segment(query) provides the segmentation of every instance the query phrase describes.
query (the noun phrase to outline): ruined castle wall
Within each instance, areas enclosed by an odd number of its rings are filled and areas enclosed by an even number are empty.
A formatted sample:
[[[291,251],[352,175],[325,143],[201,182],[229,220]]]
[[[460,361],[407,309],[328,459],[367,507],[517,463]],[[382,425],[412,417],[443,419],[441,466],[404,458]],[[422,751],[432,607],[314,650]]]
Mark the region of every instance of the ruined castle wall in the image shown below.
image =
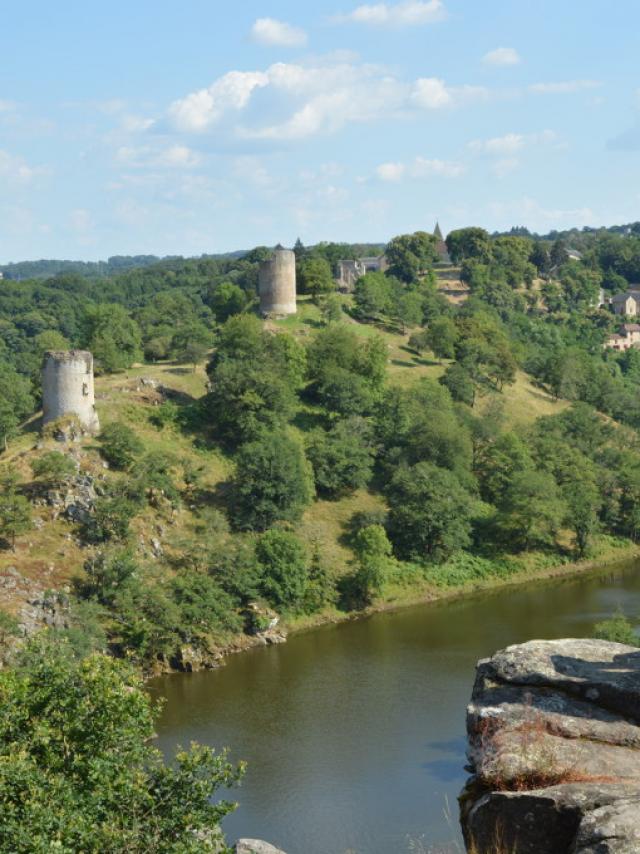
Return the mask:
[[[265,315],[288,315],[296,313],[296,262],[295,253],[290,250],[277,248],[274,252],[273,257],[260,265],[259,278],[260,312]]]
[[[43,425],[66,415],[75,415],[86,429],[96,432],[100,429],[95,406],[93,366],[93,356],[89,351],[72,350],[70,351],[48,351],[44,357],[42,374],[43,396]]]

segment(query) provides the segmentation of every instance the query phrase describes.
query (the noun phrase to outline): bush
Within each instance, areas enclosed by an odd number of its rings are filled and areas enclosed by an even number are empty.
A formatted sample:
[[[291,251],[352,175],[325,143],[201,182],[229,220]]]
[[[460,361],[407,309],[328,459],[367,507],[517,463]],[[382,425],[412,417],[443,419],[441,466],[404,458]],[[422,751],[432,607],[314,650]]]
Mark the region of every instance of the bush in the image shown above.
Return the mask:
[[[120,496],[106,496],[98,498],[95,504],[93,513],[84,526],[84,536],[90,542],[97,543],[109,541],[121,541],[127,538],[130,530],[129,526],[131,520],[135,515],[138,508],[134,502]]]
[[[131,428],[119,422],[115,422],[106,426],[102,431],[99,438],[102,456],[112,465],[117,468],[124,469],[128,468],[143,451],[144,447],[142,442]]]
[[[640,647],[640,637],[630,622],[623,613],[619,612],[611,618],[597,624],[594,628],[594,637],[601,640],[611,641],[631,646]]]
[[[222,818],[233,810],[233,804],[212,799],[218,789],[225,789],[239,780],[243,768],[231,768],[224,754],[217,755],[212,749],[195,746],[168,765],[152,742],[158,709],[145,690],[142,681],[126,663],[96,653],[81,661],[74,659],[67,644],[46,635],[30,642],[17,667],[0,671],[0,808],[3,817],[0,827],[0,850],[20,854],[44,851],[146,854],[169,854],[196,851],[195,833],[210,839]]]
[[[77,470],[76,463],[68,456],[58,451],[51,451],[32,461],[31,466],[34,477],[38,480],[52,487],[59,486],[76,474]]]
[[[288,608],[297,608],[303,600],[309,581],[308,559],[304,546],[294,534],[280,529],[272,529],[263,534],[256,546],[256,557],[262,568],[262,589],[266,597],[273,605]]]

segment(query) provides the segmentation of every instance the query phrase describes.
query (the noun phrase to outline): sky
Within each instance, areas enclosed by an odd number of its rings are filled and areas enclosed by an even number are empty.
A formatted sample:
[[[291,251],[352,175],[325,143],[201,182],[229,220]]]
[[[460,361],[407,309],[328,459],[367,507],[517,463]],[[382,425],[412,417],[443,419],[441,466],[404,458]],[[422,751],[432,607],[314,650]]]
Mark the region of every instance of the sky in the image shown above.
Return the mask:
[[[519,224],[536,231],[629,222],[640,219],[640,64],[637,47],[640,5],[636,0],[395,0],[359,4],[353,0],[238,2],[175,0],[24,0],[3,3],[0,60],[0,263],[38,258],[99,259],[118,254],[196,255],[296,241],[384,242],[397,233],[432,229],[437,219],[445,232],[470,224],[498,231]]]

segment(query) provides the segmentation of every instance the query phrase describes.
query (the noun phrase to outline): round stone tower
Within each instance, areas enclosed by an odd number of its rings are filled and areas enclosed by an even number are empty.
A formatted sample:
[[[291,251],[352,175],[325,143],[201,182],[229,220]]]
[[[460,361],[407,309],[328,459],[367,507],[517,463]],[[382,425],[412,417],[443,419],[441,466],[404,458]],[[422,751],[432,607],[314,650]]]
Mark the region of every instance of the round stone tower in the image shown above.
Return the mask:
[[[272,258],[261,263],[259,270],[259,282],[260,310],[263,315],[290,315],[296,313],[296,260],[295,253],[278,245],[274,251]]]
[[[42,373],[43,399],[43,425],[66,415],[75,415],[86,429],[92,432],[99,432],[99,421],[95,408],[93,366],[93,356],[89,351],[72,350],[68,351],[48,351],[44,357]]]

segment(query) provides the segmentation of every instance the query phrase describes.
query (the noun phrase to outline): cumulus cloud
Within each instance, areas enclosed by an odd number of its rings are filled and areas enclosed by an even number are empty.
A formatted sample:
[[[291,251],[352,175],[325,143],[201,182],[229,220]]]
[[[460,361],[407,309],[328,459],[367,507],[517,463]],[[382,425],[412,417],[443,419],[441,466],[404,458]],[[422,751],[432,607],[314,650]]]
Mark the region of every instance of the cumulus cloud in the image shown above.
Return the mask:
[[[390,182],[397,182],[406,177],[417,179],[435,177],[457,178],[464,172],[464,166],[457,162],[438,159],[429,159],[419,156],[408,163],[398,162],[391,162],[380,164],[376,169],[377,176],[380,180]]]
[[[251,32],[252,39],[258,43],[269,46],[292,47],[304,46],[307,41],[307,35],[305,31],[285,22],[276,19],[268,18],[258,18],[254,23]]]
[[[511,66],[519,64],[521,59],[516,49],[508,47],[500,47],[486,53],[483,58],[483,62],[488,65],[499,66]]]
[[[385,3],[366,4],[356,7],[352,12],[336,16],[333,20],[338,23],[347,23],[351,22],[374,26],[397,27],[402,27],[428,24],[443,20],[447,16],[442,0],[407,0],[394,5]]]
[[[430,110],[459,106],[488,98],[489,92],[481,86],[449,86],[439,78],[422,78],[414,82],[402,80],[383,67],[359,62],[350,57],[332,56],[308,64],[276,63],[261,71],[230,71],[208,86],[174,102],[168,109],[169,122],[178,132],[189,133],[217,132],[245,140],[298,140],[322,133],[331,133],[350,123],[391,117],[420,109]]]
[[[196,132],[205,130],[220,120],[227,111],[239,111],[245,107],[255,89],[269,85],[269,75],[263,72],[249,72],[231,71],[219,78],[207,88],[201,89],[173,102],[169,109],[169,117],[178,130]]]
[[[439,109],[479,100],[486,100],[490,93],[483,87],[466,85],[458,87],[450,87],[442,80],[438,78],[420,78],[415,82],[411,95],[411,100],[416,106],[426,109]]]
[[[529,91],[535,94],[571,94],[599,87],[602,83],[599,81],[584,79],[580,80],[574,80],[533,84],[529,86]]]

